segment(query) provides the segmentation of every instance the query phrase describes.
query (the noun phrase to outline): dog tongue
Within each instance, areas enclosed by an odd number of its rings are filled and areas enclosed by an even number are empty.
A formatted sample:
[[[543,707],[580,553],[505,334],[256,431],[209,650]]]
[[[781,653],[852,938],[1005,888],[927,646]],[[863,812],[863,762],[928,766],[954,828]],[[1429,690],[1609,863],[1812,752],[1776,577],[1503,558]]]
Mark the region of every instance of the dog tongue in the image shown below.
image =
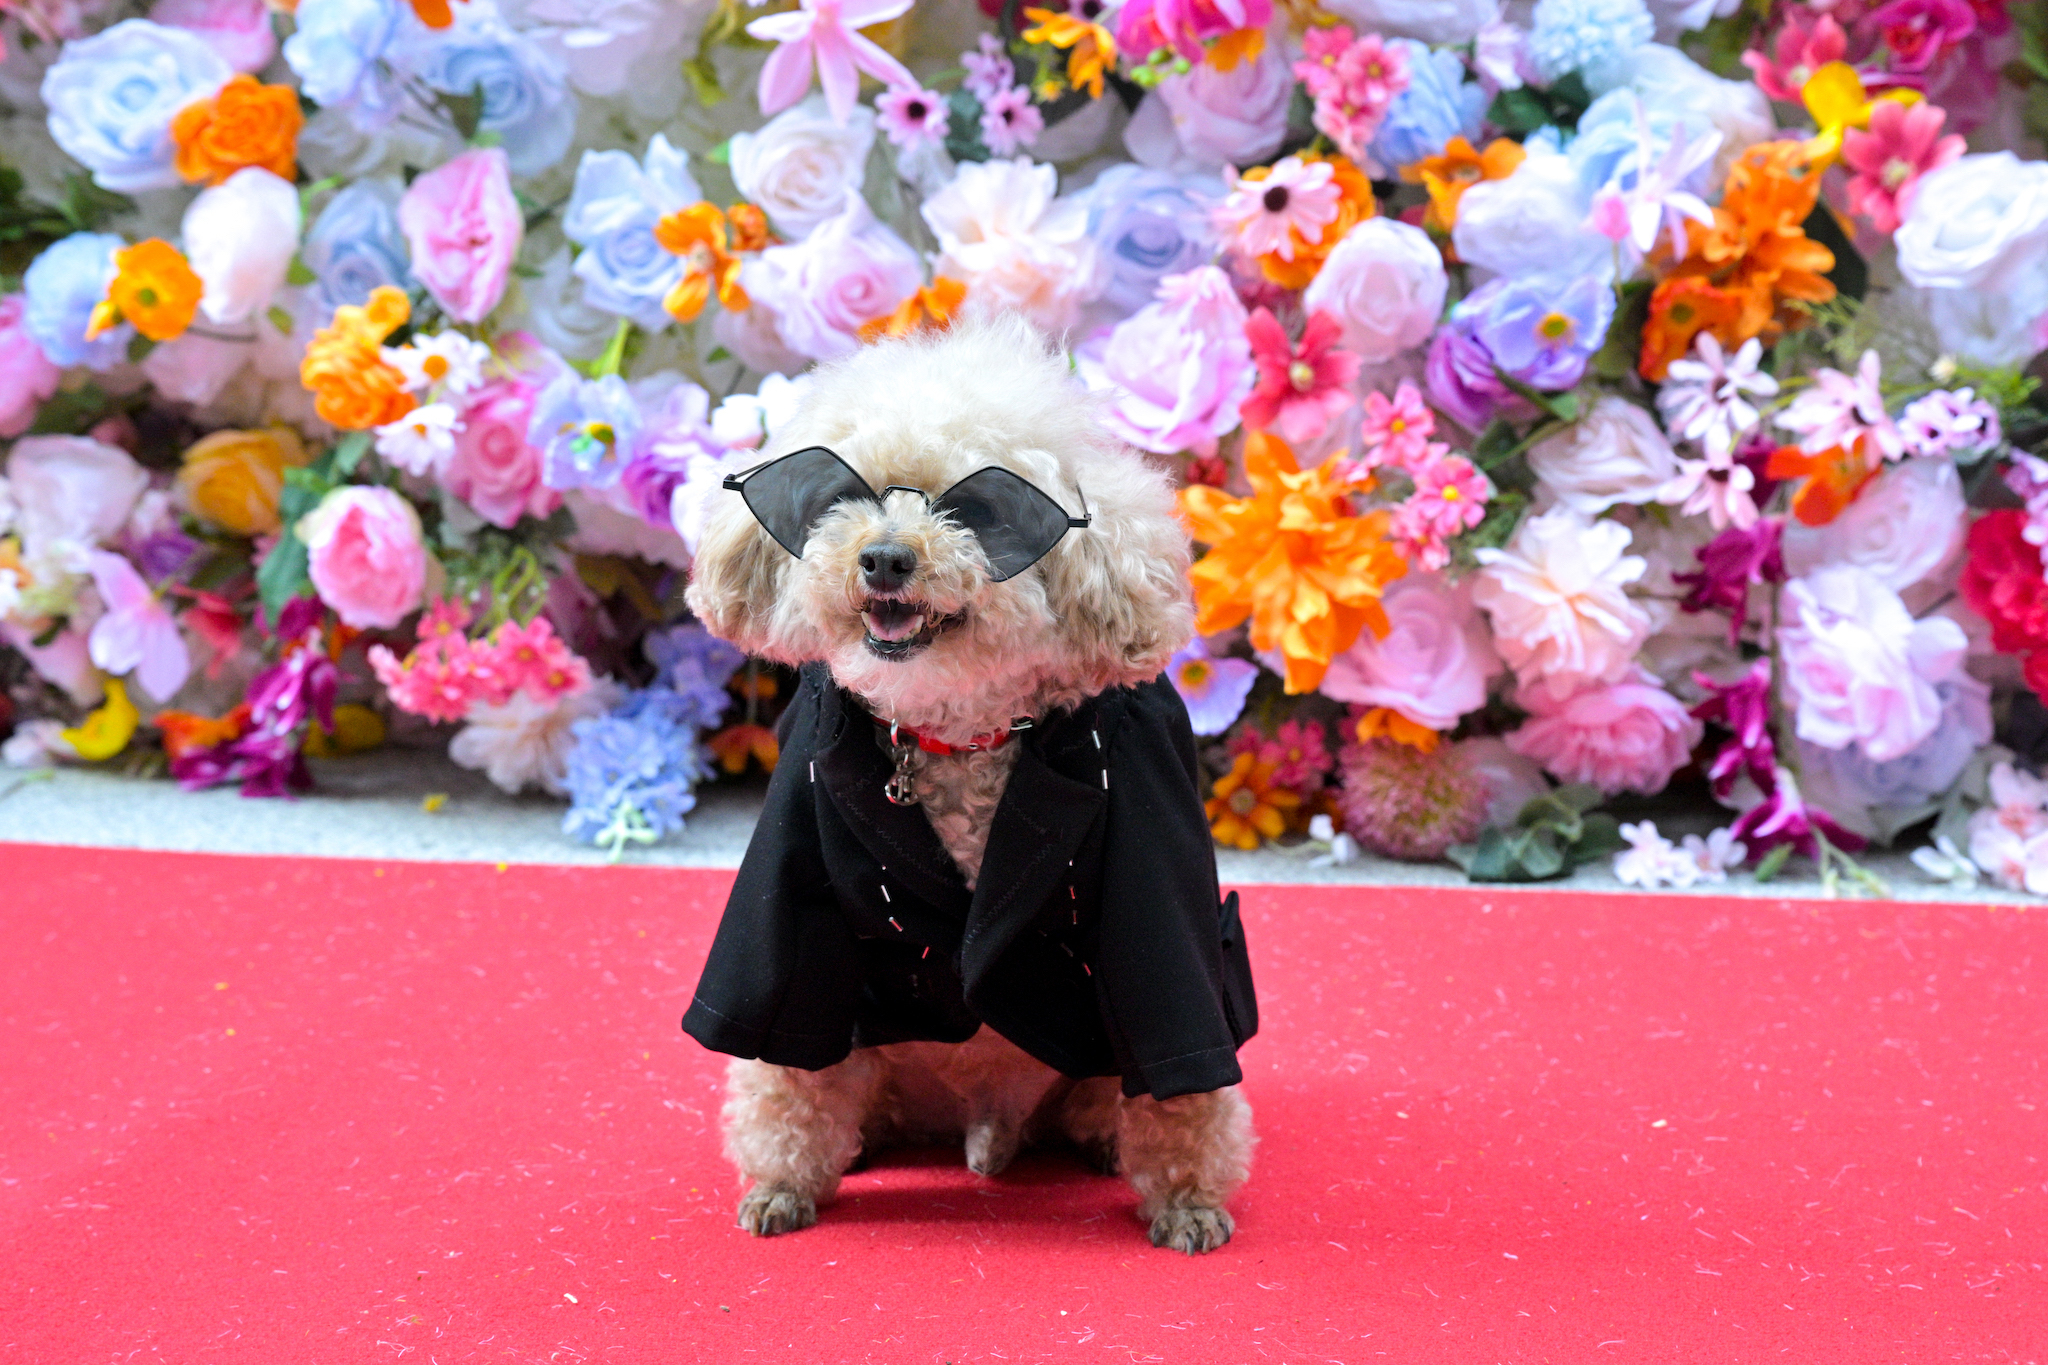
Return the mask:
[[[907,639],[917,634],[923,627],[925,618],[922,612],[909,610],[896,604],[878,604],[863,614],[868,631],[875,639],[885,642],[893,642]]]

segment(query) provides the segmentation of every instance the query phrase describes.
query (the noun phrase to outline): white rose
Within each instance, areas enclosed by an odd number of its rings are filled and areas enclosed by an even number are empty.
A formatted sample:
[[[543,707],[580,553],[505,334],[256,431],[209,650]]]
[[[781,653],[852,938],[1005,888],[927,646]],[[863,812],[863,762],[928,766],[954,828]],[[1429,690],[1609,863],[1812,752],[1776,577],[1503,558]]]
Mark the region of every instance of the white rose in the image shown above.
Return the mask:
[[[15,507],[15,524],[30,558],[60,551],[60,547],[88,548],[119,533],[149,482],[148,476],[124,450],[82,436],[31,436],[16,442],[5,469]]]
[[[1124,141],[1136,162],[1176,173],[1260,164],[1285,142],[1295,79],[1288,64],[1269,43],[1256,62],[1239,62],[1230,72],[1221,72],[1205,61],[1184,75],[1169,77],[1141,103],[1125,130]]]
[[[1508,178],[1474,184],[1461,197],[1453,238],[1460,259],[1501,275],[1549,274],[1569,277],[1591,275],[1606,280],[1613,274],[1613,243],[1587,226],[1588,208],[1570,160],[1554,152],[1534,150]]]
[[[1645,572],[1645,560],[1628,552],[1632,536],[1628,528],[1612,520],[1592,521],[1569,507],[1525,518],[1506,549],[1479,548],[1474,555],[1484,567],[1474,583],[1474,599],[1493,619],[1495,647],[1526,688],[1542,683],[1554,700],[1563,700],[1584,685],[1619,682],[1635,668],[1635,655],[1651,632],[1651,620],[1626,592]]]
[[[301,229],[300,195],[293,185],[267,170],[250,166],[234,173],[224,183],[201,191],[186,211],[181,229],[186,257],[205,287],[200,307],[211,321],[223,325],[243,322],[266,307],[285,280]]]
[[[1566,430],[1533,446],[1526,455],[1530,467],[1561,503],[1591,517],[1620,503],[1641,504],[1655,501],[1658,491],[1678,472],[1676,455],[1649,412],[1617,396],[1604,396],[1584,418]]]
[[[1499,0],[1330,0],[1326,8],[1358,29],[1395,37],[1406,37],[1433,44],[1458,44],[1470,41],[1483,26],[1499,17]]]
[[[1966,505],[1957,470],[1949,460],[1916,459],[1893,465],[1867,487],[1836,519],[1824,526],[1812,527],[1788,519],[1783,534],[1783,554],[1789,574],[1800,578],[1828,565],[1847,565],[1863,569],[1894,592],[1901,592],[1948,567],[1962,551],[1966,530]]]
[[[1907,291],[1918,304],[1944,352],[1991,368],[2020,367],[2044,347],[2042,324],[2048,320],[2048,247],[2044,247],[2033,262],[2022,262],[2006,273],[1996,288],[1939,288]]]
[[[819,223],[840,213],[849,191],[858,193],[875,132],[873,111],[856,105],[843,126],[832,118],[821,95],[815,95],[769,121],[759,132],[734,134],[730,144],[730,170],[741,195],[764,210],[781,236],[793,241],[807,236]]]
[[[1344,345],[1369,362],[1380,362],[1428,340],[1442,312],[1448,284],[1440,252],[1421,229],[1390,218],[1376,217],[1356,225],[1333,250],[1303,296],[1307,310],[1328,312],[1344,325]]]
[[[1088,230],[1086,203],[1072,196],[1056,198],[1056,168],[1021,158],[962,164],[950,185],[924,202],[920,212],[942,248],[934,274],[962,279],[979,304],[1020,312],[1047,332],[1064,332],[1078,320],[1082,306],[1100,294],[1106,270]]]
[[[1964,156],[1920,179],[1911,208],[1894,236],[1901,271],[1911,283],[1930,288],[1998,289],[2022,266],[2037,268],[2048,247],[2048,162],[2022,161],[2009,151]]]

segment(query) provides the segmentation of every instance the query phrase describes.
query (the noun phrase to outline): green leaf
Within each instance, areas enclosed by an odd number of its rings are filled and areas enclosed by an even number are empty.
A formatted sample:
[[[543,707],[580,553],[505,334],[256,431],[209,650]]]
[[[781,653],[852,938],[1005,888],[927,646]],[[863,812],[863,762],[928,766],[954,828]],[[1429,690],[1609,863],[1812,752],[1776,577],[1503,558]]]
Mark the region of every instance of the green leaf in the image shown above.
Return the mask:
[[[372,447],[373,437],[369,431],[351,431],[342,436],[336,443],[331,453],[330,467],[334,476],[339,479],[344,479],[353,474],[364,456]]]
[[[1560,848],[1558,836],[1548,828],[1540,827],[1529,832],[1521,843],[1519,864],[1529,879],[1544,880],[1563,875],[1569,868],[1564,851]]]
[[[1646,323],[1653,286],[1649,281],[1632,281],[1619,288],[1614,319],[1600,349],[1589,364],[1595,376],[1611,383],[1624,383],[1634,371],[1640,353],[1642,332]]]
[[[1579,414],[1579,403],[1576,394],[1568,392],[1554,394],[1540,391],[1496,368],[1496,375],[1506,386],[1556,420],[1566,423],[1576,422]]]
[[[1757,882],[1762,883],[1772,880],[1782,869],[1793,852],[1791,844],[1781,844],[1771,850],[1760,862],[1754,874]]]
[[[476,137],[485,108],[485,98],[480,82],[465,94],[440,92],[436,102],[449,119],[461,139],[467,143]]]
[[[715,347],[706,357],[706,363],[714,364],[733,359],[732,353],[723,344]]]
[[[629,341],[633,331],[633,324],[629,319],[621,318],[610,340],[604,350],[584,367],[587,375],[593,379],[619,374],[623,367]]]
[[[302,217],[311,217],[311,201],[319,194],[338,187],[345,182],[342,177],[330,176],[301,187],[299,192]]]
[[[310,587],[308,549],[297,535],[292,523],[288,521],[278,539],[258,567],[256,578],[260,596],[273,621],[286,604]]]
[[[1605,812],[1593,812],[1584,816],[1584,832],[1571,848],[1571,855],[1575,864],[1610,855],[1626,847],[1626,841],[1619,832],[1619,820]]]
[[[729,97],[719,81],[714,64],[704,55],[684,60],[681,70],[700,106],[709,109],[721,103]]]
[[[1495,98],[1487,111],[1486,119],[1505,134],[1520,140],[1549,123],[1549,110],[1533,88],[1525,86],[1514,90],[1502,90]]]
[[[292,315],[279,305],[272,305],[266,310],[265,317],[277,331],[288,336],[292,333],[295,323]]]
[[[705,159],[713,164],[722,165],[729,165],[731,153],[731,140],[727,139],[715,146],[705,153]]]
[[[1808,238],[1827,247],[1834,255],[1835,265],[1827,274],[1841,296],[1852,299],[1863,299],[1868,291],[1869,267],[1825,201],[1817,202],[1802,226]]]
[[[158,343],[138,332],[130,338],[126,351],[127,361],[132,364],[139,364],[154,350]]]
[[[1605,798],[1599,788],[1588,783],[1575,783],[1562,786],[1550,793],[1550,798],[1569,807],[1576,812],[1582,813],[1595,809]]]
[[[983,112],[981,102],[962,86],[948,95],[949,120],[945,148],[955,161],[986,161],[992,155],[982,139],[980,123]]]
[[[286,277],[286,284],[301,287],[315,283],[318,277],[304,261],[301,255],[294,253],[289,264]]]

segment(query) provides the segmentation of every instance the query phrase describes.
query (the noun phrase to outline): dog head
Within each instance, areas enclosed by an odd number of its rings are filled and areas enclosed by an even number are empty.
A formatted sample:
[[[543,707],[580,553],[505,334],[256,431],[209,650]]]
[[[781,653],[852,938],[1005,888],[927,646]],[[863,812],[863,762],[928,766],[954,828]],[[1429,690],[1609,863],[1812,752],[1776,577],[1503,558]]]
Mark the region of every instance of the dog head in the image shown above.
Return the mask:
[[[818,372],[804,406],[777,439],[777,454],[826,447],[866,486],[807,517],[799,557],[773,539],[737,491],[718,492],[700,542],[687,602],[712,632],[753,653],[788,663],[819,660],[879,714],[941,731],[984,732],[991,723],[1077,701],[1102,689],[1152,679],[1193,632],[1186,576],[1190,553],[1166,477],[1104,431],[1087,394],[1029,325],[1012,317],[963,320],[947,333],[880,343]],[[1066,530],[1037,561],[1005,578],[999,534],[974,529],[1003,510],[948,491],[990,468],[1027,483],[1085,526]]]

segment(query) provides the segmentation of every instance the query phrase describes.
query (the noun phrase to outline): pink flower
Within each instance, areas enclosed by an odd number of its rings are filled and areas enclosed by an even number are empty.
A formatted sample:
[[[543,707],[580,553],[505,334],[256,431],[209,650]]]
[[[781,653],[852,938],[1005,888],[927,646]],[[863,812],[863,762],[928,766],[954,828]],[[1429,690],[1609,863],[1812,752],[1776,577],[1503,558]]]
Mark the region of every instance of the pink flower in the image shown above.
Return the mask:
[[[1795,5],[1786,7],[1774,50],[1775,60],[1760,51],[1745,52],[1740,60],[1752,69],[1758,85],[1769,98],[1795,105],[1800,102],[1802,88],[1821,66],[1843,59],[1847,50],[1847,35],[1833,16]]]
[[[1931,735],[1941,722],[1944,708],[1935,687],[1960,669],[1968,644],[1960,626],[1943,615],[1914,619],[1896,593],[1866,569],[1836,564],[1787,583],[1782,593],[1783,617],[1776,634],[1784,667],[1784,688],[1796,705],[1797,736],[1827,749],[1844,749],[1855,743],[1871,759],[1882,763],[1908,753]]]
[[[22,327],[25,298],[19,293],[0,298],[0,437],[18,436],[32,424],[41,403],[55,393],[62,373]]]
[[[1000,93],[986,103],[980,125],[983,141],[996,156],[1006,156],[1035,143],[1044,126],[1043,116],[1032,102],[1029,91],[1020,85]]]
[[[798,355],[824,361],[851,355],[860,348],[859,330],[864,323],[888,315],[916,291],[924,279],[920,256],[892,230],[879,222],[858,194],[848,194],[843,212],[822,222],[803,241],[769,247],[744,265],[739,281],[753,302],[768,311],[782,343]]]
[[[440,477],[444,486],[488,521],[509,530],[524,516],[544,517],[559,505],[559,493],[543,484],[543,454],[526,440],[535,394],[534,388],[522,379],[493,381],[476,391],[463,411],[452,454]]]
[[[1270,310],[1261,308],[1247,322],[1246,333],[1260,380],[1241,408],[1241,419],[1248,428],[1271,430],[1290,443],[1301,446],[1322,436],[1330,421],[1351,404],[1349,389],[1362,363],[1357,355],[1335,347],[1343,327],[1326,312],[1312,313],[1296,347]]]
[[[570,651],[545,617],[537,617],[524,626],[509,621],[498,628],[480,653],[487,653],[493,673],[506,692],[523,691],[538,701],[551,701],[580,693],[590,685],[591,675],[587,662]]]
[[[264,0],[157,0],[150,8],[148,19],[157,24],[186,30],[197,36],[238,72],[257,73],[269,64],[278,49],[269,6]]]
[[[989,33],[979,37],[978,50],[961,54],[961,63],[966,72],[962,85],[977,100],[985,105],[1016,84],[1015,70],[1000,39]]]
[[[348,485],[329,492],[317,506],[297,523],[297,533],[309,550],[309,574],[322,600],[332,607],[344,623],[359,629],[390,629],[420,604],[427,580],[428,558],[417,513],[404,497],[382,486]]]
[[[1451,454],[1446,446],[1431,442],[1419,467],[1412,470],[1416,489],[1398,508],[1391,529],[1407,554],[1427,569],[1441,569],[1450,561],[1446,541],[1481,522],[1493,491],[1489,480],[1465,458]]]
[[[1972,387],[1953,391],[1937,390],[1909,403],[1901,414],[1900,431],[1910,453],[1923,458],[1946,459],[1958,453],[1966,453],[1996,447],[2004,439],[1997,406],[1975,396]]]
[[[1525,690],[1516,698],[1532,718],[1506,739],[1511,749],[1535,760],[1564,782],[1589,782],[1610,795],[1625,790],[1651,795],[1663,789],[1675,772],[1690,761],[1691,751],[1703,734],[1703,725],[1675,698],[1640,670],[1633,679],[1585,689],[1559,700],[1544,689]]]
[[[183,685],[191,671],[190,653],[172,613],[147,585],[126,558],[97,548],[88,554],[89,569],[106,610],[92,628],[87,642],[92,662],[104,672],[118,676],[133,672],[136,681],[159,703],[168,701]]]
[[[1771,664],[1769,658],[1760,658],[1735,682],[1723,684],[1703,673],[1694,672],[1693,681],[1708,697],[1692,709],[1696,719],[1716,722],[1731,731],[1731,736],[1717,752],[1707,772],[1712,791],[1718,798],[1729,798],[1738,779],[1746,774],[1760,790],[1771,790],[1775,765],[1775,746],[1770,727],[1771,697]]]
[[[506,153],[500,148],[470,150],[415,179],[398,204],[397,220],[410,245],[412,271],[451,317],[461,322],[478,323],[499,303],[523,237],[524,218],[510,185]]]
[[[1314,101],[1313,125],[1333,140],[1347,157],[1358,161],[1377,132],[1393,99],[1409,87],[1406,56],[1400,48],[1389,48],[1377,33],[1354,39],[1349,27],[1338,26],[1325,30],[1311,29],[1304,39],[1305,57],[1294,64],[1293,73],[1302,79]]]
[[[1391,627],[1383,638],[1363,630],[1355,644],[1334,657],[1319,690],[1333,699],[1365,706],[1390,708],[1415,723],[1441,732],[1454,728],[1462,716],[1485,705],[1488,681],[1502,669],[1485,625],[1471,599],[1469,583],[1451,585],[1439,574],[1411,572],[1387,586],[1380,601]]]
[[[1201,62],[1206,55],[1204,43],[1244,28],[1264,28],[1272,18],[1271,0],[1130,0],[1118,15],[1117,46],[1139,61],[1158,49],[1169,47],[1189,62]]]
[[[1946,117],[1944,111],[1924,102],[1909,105],[1887,99],[1874,102],[1868,132],[1852,128],[1845,131],[1841,158],[1852,174],[1847,187],[1850,211],[1869,220],[1876,232],[1894,233],[1909,209],[1921,175],[1956,160],[1965,150],[1965,141],[1959,134],[1939,135]]]
[[[1880,457],[1898,459],[1904,452],[1903,438],[1887,413],[1880,381],[1880,358],[1874,350],[1864,352],[1855,377],[1822,366],[1814,374],[1814,386],[1799,394],[1775,420],[1781,428],[1801,434],[1800,448],[1817,453],[1838,446],[1848,449],[1860,438],[1868,438],[1867,454],[1874,465]]]
[[[1246,334],[1247,316],[1224,272],[1213,265],[1163,279],[1158,300],[1106,332],[1098,332],[1074,352],[1075,369],[1087,387],[1108,392],[1111,400],[1103,412],[1104,423],[1122,439],[1159,455],[1191,450],[1205,456],[1214,453],[1219,439],[1239,424],[1240,405],[1256,378]]]
[[[1678,461],[1679,473],[1660,488],[1656,501],[1679,507],[1680,513],[1691,517],[1705,511],[1716,530],[1732,526],[1744,530],[1756,524],[1760,513],[1754,497],[1755,475],[1746,465],[1732,463],[1718,464],[1709,459]]]
[[[916,87],[915,78],[897,59],[857,31],[898,17],[909,10],[914,0],[800,0],[801,9],[754,19],[745,28],[750,37],[780,44],[761,68],[757,100],[764,117],[796,104],[810,89],[813,65],[834,120],[844,123],[856,103],[860,71],[866,71],[890,87]]]
[[[403,711],[437,721],[461,720],[473,705],[475,689],[472,677],[440,655],[428,656],[418,649],[401,661],[387,645],[379,644],[370,647],[367,656],[377,680],[385,687],[393,705]]]
[[[949,120],[948,104],[944,96],[914,85],[888,90],[875,99],[878,125],[893,144],[905,150],[941,144],[946,134]]]
[[[1334,172],[1329,162],[1304,162],[1297,156],[1289,156],[1274,164],[1264,179],[1242,180],[1233,168],[1225,172],[1231,187],[1227,199],[1215,211],[1215,222],[1238,252],[1249,259],[1275,252],[1285,261],[1293,260],[1295,230],[1306,240],[1318,240],[1324,227],[1336,219],[1341,192],[1333,180]]]
[[[1375,390],[1364,397],[1360,434],[1363,450],[1353,463],[1357,473],[1361,475],[1382,464],[1409,469],[1424,459],[1435,424],[1435,416],[1411,381],[1402,379],[1392,400]]]

